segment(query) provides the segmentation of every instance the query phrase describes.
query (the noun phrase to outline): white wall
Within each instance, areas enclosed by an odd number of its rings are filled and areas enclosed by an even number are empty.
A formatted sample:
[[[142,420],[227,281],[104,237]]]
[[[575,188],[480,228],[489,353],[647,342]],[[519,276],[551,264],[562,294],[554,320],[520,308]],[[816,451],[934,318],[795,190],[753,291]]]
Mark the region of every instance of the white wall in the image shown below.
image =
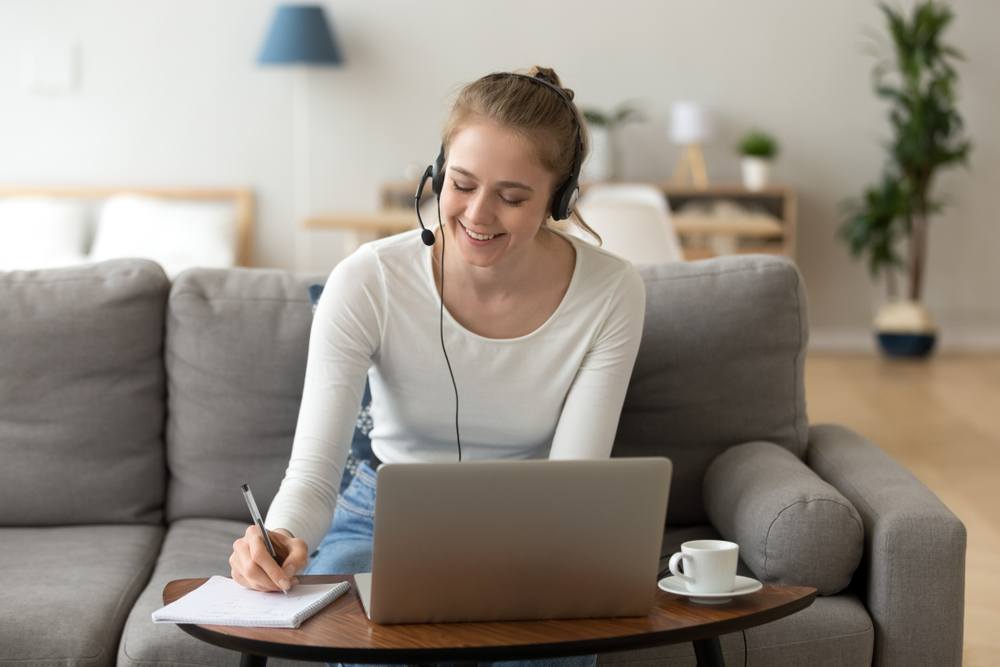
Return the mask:
[[[651,120],[626,129],[626,178],[668,179],[678,152],[666,139],[669,104],[678,99],[700,99],[718,114],[719,137],[707,152],[711,179],[719,183],[738,179],[738,165],[731,148],[742,131],[756,124],[775,133],[784,148],[773,178],[793,185],[800,194],[798,262],[809,288],[813,342],[820,346],[869,347],[871,312],[880,295],[835,236],[838,203],[878,177],[883,158],[880,142],[886,138],[885,107],[870,92],[871,57],[863,52],[865,29],[882,31],[882,19],[874,4],[863,0],[649,1],[602,2],[341,0],[325,2],[348,60],[344,68],[309,73],[310,211],[363,210],[375,207],[379,182],[401,178],[406,164],[433,159],[449,101],[460,85],[489,71],[541,64],[555,67],[580,104],[609,107],[627,99],[641,99]],[[250,0],[0,0],[0,182],[23,184],[250,185],[260,202],[255,249],[258,264],[292,268],[295,260],[294,233],[292,71],[253,64],[274,5]],[[969,62],[961,66],[961,107],[975,145],[970,171],[955,170],[940,179],[938,193],[954,202],[933,225],[925,301],[942,325],[944,347],[1000,346],[1000,231],[994,206],[1000,163],[996,108],[1000,107],[1000,42],[991,38],[1000,22],[1000,2],[953,1],[958,17],[949,39],[966,53]],[[27,92],[21,83],[20,54],[38,40],[80,44],[81,77],[74,93],[51,96]],[[339,236],[322,232],[308,240],[307,269],[325,271],[340,256]]]

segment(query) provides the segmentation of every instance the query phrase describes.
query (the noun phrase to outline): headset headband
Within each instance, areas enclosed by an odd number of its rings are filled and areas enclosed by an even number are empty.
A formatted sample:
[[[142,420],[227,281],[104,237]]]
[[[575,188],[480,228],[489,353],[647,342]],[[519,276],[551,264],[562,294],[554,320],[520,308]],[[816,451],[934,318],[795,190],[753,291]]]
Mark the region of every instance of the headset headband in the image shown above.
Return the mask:
[[[569,175],[554,192],[550,213],[553,219],[560,220],[568,218],[575,204],[579,194],[578,178],[582,162],[582,129],[574,106],[571,99],[561,88],[544,78],[541,73],[531,75],[509,72],[497,72],[483,78],[518,77],[532,81],[544,86],[556,93],[565,105],[572,117],[576,130],[573,161]],[[435,161],[428,169],[421,179],[415,198],[418,205],[426,178],[431,178],[432,189],[439,197],[443,189],[445,166],[444,146],[442,145]]]

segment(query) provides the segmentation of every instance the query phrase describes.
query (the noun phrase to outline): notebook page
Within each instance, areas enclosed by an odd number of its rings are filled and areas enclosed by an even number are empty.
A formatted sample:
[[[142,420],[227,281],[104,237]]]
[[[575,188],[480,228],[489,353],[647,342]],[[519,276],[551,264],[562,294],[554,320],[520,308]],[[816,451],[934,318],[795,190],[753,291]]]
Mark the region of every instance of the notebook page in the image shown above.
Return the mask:
[[[196,589],[175,601],[153,612],[152,621],[159,623],[184,623],[258,627],[279,627],[296,628],[305,620],[337,598],[349,589],[349,583],[298,585],[289,590],[287,596],[279,592],[263,592],[246,589],[231,579],[216,575]]]

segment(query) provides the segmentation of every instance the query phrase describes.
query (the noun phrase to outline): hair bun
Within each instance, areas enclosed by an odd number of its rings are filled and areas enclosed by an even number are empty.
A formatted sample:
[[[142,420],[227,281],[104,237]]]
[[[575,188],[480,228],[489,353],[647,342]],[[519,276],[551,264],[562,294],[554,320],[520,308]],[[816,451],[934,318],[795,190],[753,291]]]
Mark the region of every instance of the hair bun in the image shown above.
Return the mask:
[[[535,66],[531,70],[531,75],[544,81],[556,87],[564,93],[571,102],[574,98],[574,91],[563,87],[559,78],[554,69],[545,67]]]

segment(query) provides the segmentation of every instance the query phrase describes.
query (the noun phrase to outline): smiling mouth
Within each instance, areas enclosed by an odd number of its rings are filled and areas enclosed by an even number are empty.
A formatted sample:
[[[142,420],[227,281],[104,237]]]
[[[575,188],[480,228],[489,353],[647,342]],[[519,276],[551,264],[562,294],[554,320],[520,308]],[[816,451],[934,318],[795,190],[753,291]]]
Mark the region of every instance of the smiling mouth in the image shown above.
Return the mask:
[[[506,234],[500,233],[489,235],[483,235],[468,229],[461,221],[458,221],[462,228],[466,233],[466,235],[475,240],[480,241],[488,241]]]

